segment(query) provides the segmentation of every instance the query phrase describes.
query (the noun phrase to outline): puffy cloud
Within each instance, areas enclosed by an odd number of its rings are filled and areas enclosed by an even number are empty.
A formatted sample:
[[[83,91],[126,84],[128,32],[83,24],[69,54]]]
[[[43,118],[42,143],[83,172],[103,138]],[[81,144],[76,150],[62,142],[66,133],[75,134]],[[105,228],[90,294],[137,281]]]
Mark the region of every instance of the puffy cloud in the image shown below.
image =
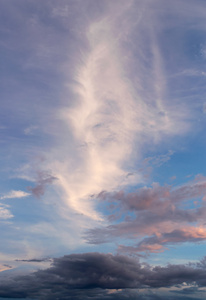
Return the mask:
[[[130,294],[135,300],[138,294],[138,299],[159,299],[155,293],[145,293],[132,291],[127,289],[141,289],[145,291],[149,289],[167,288],[179,285],[194,284],[201,287],[206,286],[206,276],[205,259],[196,264],[158,266],[151,266],[128,257],[120,255],[116,255],[95,253],[84,253],[82,254],[73,254],[58,258],[55,258],[51,267],[47,269],[35,272],[27,276],[5,277],[0,284],[0,297],[14,298],[51,299],[82,299],[83,294],[85,299],[92,297],[95,299],[126,299]]]
[[[4,220],[9,219],[13,217],[13,215],[8,208],[11,206],[0,203],[0,219]]]
[[[86,233],[86,237],[89,243],[97,244],[110,241],[115,238],[126,238],[139,239],[146,235],[150,236],[137,243],[134,247],[120,246],[119,250],[123,251],[127,250],[132,252],[146,251],[156,252],[165,249],[164,245],[168,245],[185,242],[198,242],[206,239],[205,219],[206,213],[206,208],[204,198],[206,191],[206,178],[202,176],[198,175],[194,180],[180,186],[175,187],[169,186],[161,186],[155,182],[151,187],[144,187],[140,188],[134,192],[126,193],[122,191],[110,193],[103,192],[98,195],[101,204],[106,205],[109,213],[109,218],[110,224],[106,227],[93,228]],[[188,204],[190,207],[188,210]]]
[[[163,210],[167,205],[172,204],[176,205],[181,202],[190,200],[194,198],[203,197],[206,192],[206,177],[201,175],[197,175],[193,181],[190,181],[182,185],[175,187],[167,185],[165,186],[161,186],[157,183],[153,183],[151,187],[146,186],[138,189],[134,192],[128,193],[123,192],[125,191],[112,192],[114,193],[101,192],[98,196],[99,199],[104,201],[105,200],[109,202],[114,202],[118,205],[126,210],[137,211],[146,209],[153,210],[158,206],[158,210],[163,206]]]
[[[43,195],[44,195],[45,191],[47,185],[52,184],[55,180],[59,179],[57,177],[53,176],[50,172],[46,171],[38,171],[37,174],[37,178],[35,187],[28,187],[28,190],[31,191],[34,196],[39,197]]]
[[[206,228],[187,227],[187,228],[176,229],[170,232],[159,233],[152,236],[148,238],[145,238],[135,246],[128,246],[120,245],[118,249],[119,249],[120,252],[128,252],[133,253],[145,251],[143,252],[152,252],[154,253],[163,251],[166,249],[164,245],[177,244],[177,243],[190,242],[198,242],[206,240]]]

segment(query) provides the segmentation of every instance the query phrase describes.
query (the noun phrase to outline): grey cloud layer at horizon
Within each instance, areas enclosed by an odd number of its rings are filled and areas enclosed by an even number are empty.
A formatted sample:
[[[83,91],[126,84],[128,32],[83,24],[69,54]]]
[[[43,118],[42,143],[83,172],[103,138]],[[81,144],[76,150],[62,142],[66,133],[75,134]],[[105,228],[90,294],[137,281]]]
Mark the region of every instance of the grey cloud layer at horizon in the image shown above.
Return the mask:
[[[51,267],[47,269],[38,271],[32,274],[26,276],[6,277],[1,280],[0,289],[0,297],[10,298],[37,299],[82,299],[81,296],[85,299],[120,299],[126,299],[130,295],[132,299],[164,299],[157,295],[143,292],[146,288],[153,289],[176,287],[180,287],[175,292],[180,292],[179,299],[181,299],[181,293],[187,295],[192,287],[196,293],[195,287],[206,287],[206,258],[196,264],[178,265],[169,265],[164,267],[158,266],[151,266],[145,263],[141,263],[135,259],[120,255],[116,255],[96,253],[84,253],[82,254],[73,254],[54,259]],[[168,291],[168,299],[170,299],[170,294]],[[135,295],[135,289],[137,290]]]

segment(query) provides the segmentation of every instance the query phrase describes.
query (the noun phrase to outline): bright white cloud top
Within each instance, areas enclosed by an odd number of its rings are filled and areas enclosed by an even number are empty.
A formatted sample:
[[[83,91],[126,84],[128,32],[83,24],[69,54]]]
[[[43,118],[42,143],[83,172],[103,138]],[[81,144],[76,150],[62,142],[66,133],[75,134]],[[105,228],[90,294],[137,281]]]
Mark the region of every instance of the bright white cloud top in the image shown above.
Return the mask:
[[[194,299],[204,299],[205,285],[205,251],[206,231],[205,222],[206,212],[205,127],[206,30],[205,26],[206,6],[204,0],[176,0],[172,1],[156,0],[64,0],[60,1],[20,0],[2,0],[1,19],[1,44],[2,52],[0,129],[1,139],[0,215],[1,229],[0,272],[5,279],[0,289],[0,298],[43,299],[81,299],[82,295],[87,299],[149,299],[174,299],[174,294],[180,299],[187,299],[189,293]],[[24,281],[20,274],[39,268],[43,269]],[[59,283],[60,289],[50,289],[56,273],[61,279]],[[18,288],[12,278],[15,273],[24,288]],[[97,277],[91,278],[87,273],[86,266],[91,267]],[[42,280],[42,290],[38,286],[40,278],[47,277],[49,272],[51,276],[48,282]],[[127,271],[119,280],[118,274],[123,264]],[[48,257],[54,258],[52,270],[48,268],[51,263]],[[88,275],[88,282],[82,279]],[[164,273],[171,277],[163,278]],[[114,278],[113,284],[108,278]],[[8,283],[7,276],[12,279]]]

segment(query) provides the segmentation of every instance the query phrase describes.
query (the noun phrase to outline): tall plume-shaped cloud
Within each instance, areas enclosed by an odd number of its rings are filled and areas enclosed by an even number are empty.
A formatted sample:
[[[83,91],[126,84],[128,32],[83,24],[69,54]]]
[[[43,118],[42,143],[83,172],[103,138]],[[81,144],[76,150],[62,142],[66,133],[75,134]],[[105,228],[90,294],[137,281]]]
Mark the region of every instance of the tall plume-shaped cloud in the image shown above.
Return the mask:
[[[61,117],[65,122],[68,130],[72,132],[75,147],[72,160],[68,159],[62,163],[56,161],[53,168],[58,179],[58,183],[63,190],[66,201],[75,211],[97,220],[102,219],[95,211],[94,201],[91,196],[104,190],[111,191],[123,185],[133,182],[138,183],[142,181],[141,174],[127,177],[131,163],[130,159],[134,153],[137,160],[141,158],[141,151],[145,141],[149,141],[164,134],[178,133],[175,122],[167,112],[167,108],[160,100],[162,71],[159,63],[145,64],[145,60],[137,59],[135,63],[139,64],[139,71],[138,76],[142,80],[152,74],[148,81],[158,88],[158,97],[148,97],[148,91],[144,91],[144,87],[138,88],[134,87],[127,71],[121,39],[126,33],[116,36],[115,32],[117,25],[121,18],[120,14],[113,14],[114,20],[108,17],[91,24],[85,32],[88,42],[88,49],[82,54],[81,61],[76,72],[75,79],[77,83],[75,87],[76,103],[71,107],[61,111]],[[154,59],[160,61],[160,55],[157,44],[151,43]],[[145,45],[141,45],[139,52],[143,52]],[[152,82],[155,73],[157,75],[155,81]],[[139,36],[143,34],[140,29]],[[121,15],[125,13],[121,10]],[[126,27],[126,32],[130,29]]]

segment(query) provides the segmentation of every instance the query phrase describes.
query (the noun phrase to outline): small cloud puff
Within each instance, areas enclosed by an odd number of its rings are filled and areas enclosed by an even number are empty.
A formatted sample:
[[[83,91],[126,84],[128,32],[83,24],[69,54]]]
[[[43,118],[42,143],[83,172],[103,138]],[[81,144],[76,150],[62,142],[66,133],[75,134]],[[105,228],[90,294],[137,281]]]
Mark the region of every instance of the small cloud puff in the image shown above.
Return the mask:
[[[0,200],[9,199],[17,198],[21,198],[26,197],[30,195],[31,194],[20,190],[11,190],[10,192],[0,197]]]
[[[0,220],[4,220],[9,219],[13,217],[12,213],[10,212],[8,208],[9,208],[9,205],[7,205],[0,203]]]
[[[30,126],[24,129],[24,134],[27,135],[33,135],[35,130],[39,129],[38,128],[37,126]]]
[[[52,182],[58,179],[58,178],[54,176],[48,171],[39,171],[37,174],[36,186],[32,187],[28,187],[28,190],[31,191],[34,196],[38,198],[43,195],[44,195],[47,184],[48,185],[54,183]]]

